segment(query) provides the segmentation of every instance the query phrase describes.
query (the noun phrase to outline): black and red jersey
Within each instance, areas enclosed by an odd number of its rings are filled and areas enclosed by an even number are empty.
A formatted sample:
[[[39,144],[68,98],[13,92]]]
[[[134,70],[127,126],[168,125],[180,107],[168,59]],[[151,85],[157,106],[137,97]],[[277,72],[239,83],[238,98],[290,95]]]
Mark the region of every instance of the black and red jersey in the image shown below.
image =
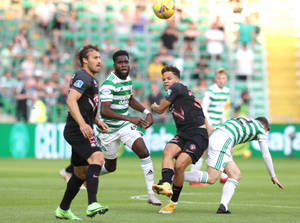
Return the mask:
[[[92,126],[94,122],[97,113],[98,103],[98,83],[96,79],[90,75],[84,70],[83,69],[78,71],[77,71],[72,78],[70,82],[70,89],[73,89],[77,91],[82,94],[78,101],[77,101],[80,112],[84,119],[86,123]],[[67,119],[66,126],[75,127],[79,127],[77,123],[73,118],[69,111]]]
[[[201,105],[197,100],[197,99],[191,92],[188,87],[180,83],[175,83],[168,89],[167,93],[166,98],[172,104],[169,106],[169,110],[172,114],[177,128],[177,132],[179,135],[183,132],[185,133],[190,132],[197,129],[205,123],[205,117]]]

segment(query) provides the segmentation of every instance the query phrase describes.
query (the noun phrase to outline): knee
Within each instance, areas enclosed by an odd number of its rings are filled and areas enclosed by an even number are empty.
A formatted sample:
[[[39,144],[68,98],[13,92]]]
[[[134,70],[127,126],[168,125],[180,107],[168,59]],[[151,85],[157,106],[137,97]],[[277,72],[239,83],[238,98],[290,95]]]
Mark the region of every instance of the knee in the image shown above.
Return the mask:
[[[228,175],[230,179],[231,178],[237,180],[235,181],[240,181],[241,177],[241,173],[239,169],[236,170],[230,173],[230,175]]]
[[[176,173],[181,173],[182,172],[183,173],[185,169],[185,166],[181,163],[177,163],[176,161],[174,168]]]

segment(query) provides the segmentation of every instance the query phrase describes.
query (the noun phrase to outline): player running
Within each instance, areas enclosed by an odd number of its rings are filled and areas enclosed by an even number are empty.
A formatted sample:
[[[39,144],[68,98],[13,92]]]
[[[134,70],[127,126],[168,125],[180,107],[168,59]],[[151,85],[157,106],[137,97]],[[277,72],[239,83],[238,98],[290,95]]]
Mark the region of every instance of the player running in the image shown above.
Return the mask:
[[[117,151],[121,142],[126,146],[134,151],[140,159],[141,168],[143,170],[148,192],[148,203],[155,205],[161,205],[161,201],[157,198],[152,190],[152,186],[154,183],[154,171],[152,161],[148,150],[140,133],[137,129],[137,125],[145,129],[153,124],[152,115],[132,94],[132,81],[129,75],[130,68],[128,51],[120,50],[113,54],[114,70],[106,79],[103,83],[100,90],[101,111],[101,115],[104,121],[109,127],[109,131],[103,134],[100,129],[97,138],[102,142],[105,164],[101,171],[101,175],[110,173],[116,170],[117,162]],[[145,120],[139,117],[133,117],[128,115],[128,110],[129,106],[142,113],[146,114],[146,118]]]

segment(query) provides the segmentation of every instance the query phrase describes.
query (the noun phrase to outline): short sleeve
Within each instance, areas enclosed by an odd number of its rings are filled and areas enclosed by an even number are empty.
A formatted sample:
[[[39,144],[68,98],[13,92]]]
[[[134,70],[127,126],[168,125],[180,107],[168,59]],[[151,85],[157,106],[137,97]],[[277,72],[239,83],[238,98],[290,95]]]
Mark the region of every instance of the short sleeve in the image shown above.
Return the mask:
[[[100,90],[100,101],[103,102],[108,102],[113,101],[113,97],[115,89],[114,85],[109,81],[110,82],[106,81],[105,81],[101,87]]]
[[[82,94],[92,85],[88,82],[90,82],[87,77],[86,77],[80,73],[78,75],[77,73],[74,77],[70,88],[75,90]]]
[[[171,102],[172,104],[175,100],[177,96],[178,97],[181,93],[180,88],[181,85],[178,83],[176,83],[172,85],[167,91],[167,93],[165,99]]]

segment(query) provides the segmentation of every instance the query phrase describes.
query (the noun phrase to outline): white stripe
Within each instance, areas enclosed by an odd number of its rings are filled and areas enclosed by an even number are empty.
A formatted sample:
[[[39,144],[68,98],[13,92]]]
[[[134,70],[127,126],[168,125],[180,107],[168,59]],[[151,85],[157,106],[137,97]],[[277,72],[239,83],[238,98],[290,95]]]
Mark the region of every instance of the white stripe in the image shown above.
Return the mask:
[[[111,108],[114,109],[124,109],[128,108],[128,104],[123,105],[117,104],[111,104]]]

